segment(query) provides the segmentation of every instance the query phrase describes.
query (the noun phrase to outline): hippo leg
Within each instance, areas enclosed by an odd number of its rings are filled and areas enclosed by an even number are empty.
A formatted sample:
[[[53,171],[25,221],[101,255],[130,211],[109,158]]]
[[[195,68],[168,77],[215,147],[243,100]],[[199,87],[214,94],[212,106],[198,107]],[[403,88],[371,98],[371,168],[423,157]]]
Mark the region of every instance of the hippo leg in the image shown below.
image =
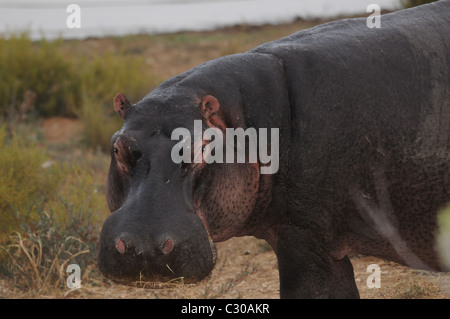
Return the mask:
[[[355,282],[352,264],[347,256],[340,260],[336,260],[325,251],[322,246],[309,231],[290,226],[288,231],[283,226],[283,231],[278,233],[276,240],[276,244],[274,249],[278,259],[280,280],[280,294],[281,298],[359,298],[359,294]]]

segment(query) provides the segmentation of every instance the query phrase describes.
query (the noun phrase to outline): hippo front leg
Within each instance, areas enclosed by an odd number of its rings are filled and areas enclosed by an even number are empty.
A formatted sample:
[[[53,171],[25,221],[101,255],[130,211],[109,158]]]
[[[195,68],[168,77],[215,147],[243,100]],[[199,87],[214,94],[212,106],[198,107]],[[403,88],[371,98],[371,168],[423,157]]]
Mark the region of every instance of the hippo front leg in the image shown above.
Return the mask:
[[[335,259],[326,252],[321,244],[316,240],[311,232],[292,226],[287,226],[278,232],[274,249],[278,259],[280,282],[280,298],[359,298],[359,295],[354,278],[353,267],[348,257],[338,260]]]

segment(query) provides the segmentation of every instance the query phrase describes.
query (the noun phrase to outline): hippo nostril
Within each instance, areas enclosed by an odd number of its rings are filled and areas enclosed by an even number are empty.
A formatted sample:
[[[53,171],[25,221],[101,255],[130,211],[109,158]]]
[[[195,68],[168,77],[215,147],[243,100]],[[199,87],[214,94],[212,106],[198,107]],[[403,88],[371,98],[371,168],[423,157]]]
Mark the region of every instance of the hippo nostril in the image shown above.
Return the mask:
[[[121,238],[119,238],[116,242],[115,247],[118,252],[122,255],[133,256],[135,257],[140,255],[143,254],[143,250],[135,246],[130,242]]]
[[[174,244],[173,245],[173,240],[170,238],[168,238],[164,243],[162,246],[161,251],[165,254],[167,254],[171,252],[173,248]]]
[[[125,241],[121,238],[118,238],[115,245],[115,248],[120,254],[125,255],[123,254],[138,256],[142,254],[143,254],[143,250],[136,247],[131,243],[127,241]],[[164,254],[168,254],[173,250],[174,244],[172,238],[167,238],[160,247],[161,252]]]
[[[124,242],[123,242],[121,238],[120,237],[117,241],[115,246],[118,252],[122,254],[124,254],[126,251],[126,246]]]

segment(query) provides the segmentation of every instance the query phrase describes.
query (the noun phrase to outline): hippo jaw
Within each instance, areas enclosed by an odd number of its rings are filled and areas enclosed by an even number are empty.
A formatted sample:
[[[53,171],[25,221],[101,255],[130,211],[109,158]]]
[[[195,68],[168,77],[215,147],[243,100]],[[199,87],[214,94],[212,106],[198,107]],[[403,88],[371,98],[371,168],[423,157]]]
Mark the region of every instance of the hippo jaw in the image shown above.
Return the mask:
[[[135,257],[133,261],[129,261],[125,264],[120,260],[123,256],[117,256],[111,257],[117,252],[109,252],[103,249],[99,256],[99,268],[105,277],[119,284],[127,285],[144,288],[149,287],[149,283],[160,282],[169,282],[178,279],[184,283],[194,283],[200,281],[209,275],[215,265],[217,254],[214,244],[210,241],[210,254],[207,254],[204,265],[208,265],[200,269],[198,266],[194,271],[188,270],[178,269],[177,265],[177,260],[170,260],[170,258],[161,260],[158,266],[150,266],[148,262],[142,257]]]
[[[123,212],[118,211],[110,215],[106,220],[102,229],[98,259],[99,270],[107,277],[117,283],[135,286],[144,286],[149,282],[165,282],[176,279],[182,279],[184,283],[192,283],[202,280],[211,272],[215,265],[217,255],[215,246],[205,230],[192,231],[193,236],[186,238],[182,236],[169,235],[169,232],[162,232],[163,236],[156,237],[139,235],[140,231],[134,228],[132,233],[123,228],[119,231],[113,225],[117,225],[119,219],[123,217]],[[203,226],[200,220],[195,226]],[[193,215],[198,221],[199,218]]]

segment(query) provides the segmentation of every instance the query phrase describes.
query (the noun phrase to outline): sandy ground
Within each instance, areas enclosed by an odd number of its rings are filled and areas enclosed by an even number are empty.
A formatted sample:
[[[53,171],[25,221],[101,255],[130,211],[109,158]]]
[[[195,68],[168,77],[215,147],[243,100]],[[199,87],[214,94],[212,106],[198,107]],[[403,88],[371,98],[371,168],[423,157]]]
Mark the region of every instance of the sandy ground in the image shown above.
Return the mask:
[[[146,289],[118,285],[111,283],[103,283],[103,287],[87,287],[66,294],[64,297],[79,298],[214,298],[274,299],[279,298],[279,284],[277,262],[275,254],[265,242],[251,237],[232,238],[225,242],[217,244],[218,252],[218,259],[216,267],[208,278],[197,284],[184,285],[179,283],[155,285]],[[446,299],[450,298],[450,274],[419,271],[391,262],[382,260],[373,257],[353,256],[352,261],[354,267],[355,279],[362,299]],[[366,268],[373,264],[379,265],[381,272],[380,288],[368,288],[367,281],[372,272],[368,273]]]
[[[7,281],[0,281],[0,297],[7,298],[31,298],[122,299],[279,299],[279,284],[277,262],[275,255],[268,245],[264,241],[251,237],[239,237],[217,244],[218,254],[217,264],[210,276],[197,284],[184,284],[180,281],[175,281],[171,283],[148,283],[145,288],[140,288],[116,284],[98,275],[83,275],[84,280],[80,289],[70,290],[57,290],[36,296],[31,292],[17,292]],[[356,283],[362,299],[450,299],[450,274],[419,271],[391,262],[372,257],[352,256]],[[368,288],[367,281],[372,272],[367,272],[368,265],[377,264],[380,268],[380,288]]]

